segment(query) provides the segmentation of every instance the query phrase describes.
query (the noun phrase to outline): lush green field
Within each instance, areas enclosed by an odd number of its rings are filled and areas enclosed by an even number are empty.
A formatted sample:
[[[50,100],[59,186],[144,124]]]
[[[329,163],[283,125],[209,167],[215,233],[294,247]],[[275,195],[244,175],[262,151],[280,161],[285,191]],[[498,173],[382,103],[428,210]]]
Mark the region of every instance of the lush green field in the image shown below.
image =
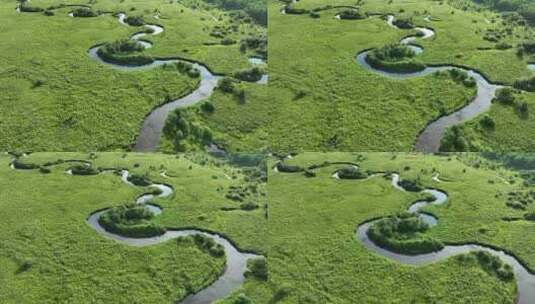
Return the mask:
[[[67,15],[73,9],[68,7],[53,10],[55,16],[46,16],[42,13],[17,13],[15,9],[17,2],[13,0],[1,0],[0,5],[0,16],[3,21],[0,33],[2,57],[0,61],[0,88],[4,93],[0,100],[3,111],[0,115],[0,127],[3,131],[0,141],[0,150],[24,149],[53,151],[62,150],[76,151],[126,149],[131,145],[144,117],[156,106],[191,92],[197,85],[198,81],[175,71],[159,68],[138,72],[128,72],[118,71],[92,60],[87,53],[88,49],[97,44],[127,38],[140,29],[121,25],[111,13],[124,12],[132,16],[142,16],[146,23],[160,24],[166,30],[160,35],[142,37],[153,43],[153,47],[143,52],[148,55],[156,57],[180,57],[202,62],[216,73],[231,74],[242,69],[252,67],[247,58],[256,54],[252,49],[240,50],[240,41],[249,37],[260,37],[265,35],[265,29],[251,22],[245,22],[238,13],[217,9],[201,1],[138,1],[134,0],[93,2],[89,3],[94,11],[110,12],[93,18],[72,18]],[[53,0],[34,0],[27,4],[33,7],[47,8],[64,2]],[[224,37],[237,43],[223,46],[218,31],[225,31]]]
[[[355,55],[363,50],[384,46],[416,32],[412,30],[399,30],[389,27],[380,15],[393,14],[398,18],[411,18],[414,25],[434,28],[436,35],[429,39],[421,39],[416,42],[426,50],[416,58],[429,65],[455,64],[479,70],[492,81],[511,84],[518,79],[531,76],[532,72],[527,67],[531,56],[517,57],[515,45],[533,38],[533,30],[504,19],[495,12],[466,5],[467,1],[411,1],[407,0],[381,1],[337,1],[303,0],[291,5],[295,9],[311,10],[325,7],[317,12],[320,18],[313,18],[307,13],[299,15],[279,13],[285,3],[273,0],[268,2],[270,21],[269,31],[270,45],[271,96],[275,103],[270,141],[272,149],[288,151],[296,150],[397,151],[410,150],[417,136],[429,122],[455,109],[471,100],[473,91],[449,80],[438,79],[432,75],[408,80],[392,80],[365,70],[355,63]],[[362,13],[373,14],[364,20],[338,20],[334,17],[342,8],[325,9],[326,5],[356,5]],[[502,50],[497,48],[506,44],[512,47]],[[426,16],[431,16],[433,21],[425,21]],[[487,39],[497,38],[496,42]]]
[[[504,152],[523,151],[533,151],[535,148],[535,143],[529,139],[534,137],[533,131],[535,127],[534,115],[530,113],[535,107],[535,94],[528,92],[518,92],[514,94],[516,101],[512,104],[506,104],[496,101],[492,105],[490,111],[471,121],[463,124],[460,127],[462,134],[468,145],[466,151],[500,151]],[[487,116],[491,118],[494,123],[493,127],[486,127],[482,122]],[[518,105],[526,103],[528,110],[524,113],[519,110]]]
[[[3,154],[0,158],[0,176],[2,197],[0,212],[3,233],[0,237],[0,302],[5,303],[96,303],[174,303],[188,293],[201,289],[217,278],[225,263],[224,258],[215,258],[203,252],[193,243],[178,243],[174,240],[158,245],[141,248],[129,247],[107,239],[95,232],[85,221],[93,211],[132,202],[138,196],[149,189],[128,186],[112,173],[89,176],[72,176],[65,173],[68,163],[50,167],[52,173],[44,174],[38,170],[16,171],[9,168],[10,156]],[[102,153],[90,155],[79,153],[40,153],[21,158],[22,162],[42,164],[60,159],[82,159],[91,161],[94,167],[125,168],[136,174],[146,174],[151,180],[171,185],[175,192],[171,198],[155,200],[165,211],[153,221],[167,227],[193,227],[217,232],[228,236],[240,249],[263,254],[267,253],[265,209],[267,201],[261,165],[257,168],[232,166],[201,155],[170,156],[155,154]],[[253,300],[261,296],[268,297],[271,292],[268,285],[251,277],[238,293],[245,293]],[[259,208],[251,211],[240,211],[238,202],[225,198],[232,186],[243,189],[247,200],[258,204]],[[250,186],[254,186],[257,192],[245,191]],[[226,212],[221,208],[239,209]],[[168,177],[159,175],[164,169]],[[257,295],[255,289],[266,291]]]
[[[355,238],[356,227],[365,221],[394,214],[405,210],[422,195],[412,192],[402,192],[393,188],[390,179],[378,176],[362,180],[337,180],[331,177],[332,173],[344,165],[333,165],[315,170],[317,177],[305,177],[303,173],[281,173],[270,171],[268,187],[270,201],[269,250],[270,273],[274,284],[290,290],[284,303],[309,302],[353,303],[359,301],[374,303],[515,303],[515,284],[502,281],[475,265],[465,265],[455,258],[423,267],[405,266],[375,254],[361,245]],[[524,215],[533,211],[535,207],[525,195],[534,188],[525,185],[517,172],[505,168],[476,154],[465,154],[440,156],[396,153],[303,153],[284,163],[305,167],[337,161],[358,163],[363,171],[378,172],[399,172],[402,179],[416,180],[424,187],[437,188],[448,193],[449,198],[445,205],[427,207],[423,210],[439,218],[439,223],[424,234],[446,244],[479,243],[498,247],[512,253],[531,269],[535,269],[535,255],[529,244],[533,243],[534,223],[522,219]],[[526,201],[525,210],[511,208],[507,205],[516,200]],[[441,182],[436,182],[431,177],[438,172]],[[517,221],[504,221],[505,217],[521,219]]]

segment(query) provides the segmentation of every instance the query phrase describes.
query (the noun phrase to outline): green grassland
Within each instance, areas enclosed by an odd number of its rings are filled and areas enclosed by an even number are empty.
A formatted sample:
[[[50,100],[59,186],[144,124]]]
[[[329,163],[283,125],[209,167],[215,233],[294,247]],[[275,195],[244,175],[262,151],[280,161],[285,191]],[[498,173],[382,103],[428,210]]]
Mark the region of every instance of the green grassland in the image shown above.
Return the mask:
[[[332,173],[344,165],[333,165],[315,170],[317,177],[307,177],[302,173],[278,173],[270,170],[268,188],[270,194],[269,259],[272,282],[289,293],[283,303],[353,303],[357,301],[373,303],[515,303],[515,283],[502,281],[475,265],[465,265],[454,257],[445,261],[422,267],[404,266],[376,254],[363,247],[355,238],[356,227],[363,222],[376,218],[392,215],[405,210],[415,201],[422,198],[420,193],[398,191],[392,187],[390,179],[378,176],[362,180],[337,180],[331,177]],[[284,163],[304,167],[339,161],[358,163],[363,171],[378,172],[399,172],[402,179],[418,180],[424,187],[437,188],[448,193],[449,198],[445,205],[425,207],[424,211],[439,217],[439,224],[426,232],[428,236],[448,244],[479,243],[504,249],[513,254],[532,270],[535,269],[535,254],[529,245],[533,242],[534,223],[522,219],[524,214],[535,209],[533,203],[527,203],[524,210],[507,207],[512,192],[521,196],[532,189],[517,173],[477,154],[430,155],[395,153],[303,153]],[[434,181],[432,177],[438,171],[441,182]],[[520,218],[516,221],[507,221],[503,218]]]
[[[64,173],[70,164],[66,163],[50,167],[51,172],[45,175],[38,170],[16,171],[9,168],[10,156],[3,154],[0,158],[0,174],[2,198],[0,215],[4,232],[0,237],[0,303],[62,303],[174,303],[188,293],[201,289],[217,278],[225,265],[225,258],[216,258],[200,250],[193,242],[179,243],[175,240],[158,245],[141,248],[129,247],[107,239],[92,230],[86,222],[87,217],[94,211],[131,202],[139,195],[150,190],[126,185],[113,173],[90,176],[72,176]],[[171,185],[175,192],[171,198],[153,200],[166,211],[152,220],[162,225],[176,228],[191,227],[213,231],[228,236],[240,249],[264,254],[267,250],[265,213],[266,199],[265,186],[261,178],[248,169],[195,154],[181,155],[102,153],[89,155],[80,153],[40,153],[21,158],[21,162],[41,164],[60,159],[81,159],[91,161],[95,168],[125,168],[136,174],[146,174],[151,180]],[[231,186],[241,188],[256,184],[257,193],[248,193],[247,198],[260,206],[254,211],[241,211],[238,203],[225,197]],[[250,278],[238,293],[245,293],[252,299],[257,299],[254,289],[265,290],[264,295],[269,295],[270,289],[264,282]],[[221,208],[238,209],[226,212]],[[167,177],[159,175],[165,169]]]
[[[119,71],[92,60],[86,52],[94,45],[127,38],[140,29],[121,25],[111,13],[123,12],[132,16],[142,16],[146,22],[163,26],[166,30],[160,35],[142,37],[153,43],[153,47],[143,52],[154,57],[180,57],[205,63],[213,72],[228,74],[251,66],[247,59],[255,53],[251,50],[240,51],[240,39],[263,36],[266,29],[253,23],[242,22],[231,12],[218,9],[199,1],[106,1],[75,4],[86,4],[92,6],[93,11],[108,12],[94,18],[72,18],[67,15],[72,8],[66,7],[53,10],[55,16],[46,16],[41,13],[17,13],[15,9],[17,2],[10,0],[1,0],[0,5],[0,16],[3,21],[0,36],[3,42],[0,50],[3,55],[0,61],[0,87],[4,93],[0,100],[3,111],[0,115],[0,126],[3,131],[0,141],[1,150],[25,149],[55,151],[62,150],[75,151],[128,149],[138,131],[144,117],[156,106],[189,93],[197,86],[198,80],[174,71],[160,68],[138,72]],[[234,31],[229,31],[225,37],[238,42],[230,45],[221,45],[221,39],[210,35],[217,27],[226,28],[237,25]],[[33,7],[45,8],[62,4],[74,4],[55,0],[35,0],[28,3]],[[154,18],[157,12],[161,18]]]
[[[399,30],[389,27],[380,15],[393,14],[398,18],[411,18],[416,26],[432,27],[437,35],[429,39],[416,40],[425,50],[417,59],[429,65],[453,64],[477,69],[491,81],[510,84],[516,80],[534,75],[526,66],[532,58],[525,56],[521,58],[516,55],[516,45],[529,40],[533,37],[533,29],[508,22],[497,13],[481,8],[466,5],[467,1],[411,1],[407,0],[381,1],[337,1],[303,0],[290,5],[294,8],[309,10],[318,9],[319,18],[313,18],[306,14],[280,14],[284,1],[268,1],[269,17],[271,95],[275,104],[270,143],[273,150],[292,151],[334,150],[357,151],[410,151],[417,136],[429,122],[469,102],[473,95],[473,91],[449,80],[437,78],[432,75],[406,80],[394,80],[366,71],[355,62],[355,55],[364,50],[383,46],[417,32],[410,30]],[[361,12],[371,14],[368,18],[360,20],[338,20],[333,16],[343,8],[324,9],[326,5],[337,6],[358,6]],[[497,43],[483,39],[491,30],[510,31],[500,37]],[[496,49],[499,43],[508,44],[513,48],[502,50]],[[423,19],[431,15],[433,22],[428,22]]]
[[[269,91],[268,86],[259,84],[243,82],[236,86],[245,92],[245,100],[241,101],[232,93],[227,93],[218,89],[214,93],[206,102],[212,104],[214,108],[213,112],[207,113],[201,109],[204,102],[180,111],[186,116],[188,120],[205,127],[209,129],[213,137],[213,141],[220,147],[228,151],[242,152],[261,151],[266,151],[270,132],[269,128],[271,105],[270,107]],[[176,150],[173,144],[173,136],[164,136],[160,143],[160,150],[166,152],[172,152]],[[203,148],[193,143],[188,149]]]
[[[533,151],[535,148],[535,143],[529,139],[534,137],[533,130],[535,127],[534,115],[530,113],[535,107],[535,94],[530,92],[521,92],[519,91],[514,94],[516,100],[514,104],[504,104],[497,101],[494,101],[489,112],[481,115],[477,118],[460,126],[461,133],[467,143],[466,151]],[[486,127],[482,122],[486,117],[490,117],[494,123],[493,127]],[[524,113],[520,112],[516,105],[526,103],[528,110]],[[450,128],[449,132],[452,132]]]

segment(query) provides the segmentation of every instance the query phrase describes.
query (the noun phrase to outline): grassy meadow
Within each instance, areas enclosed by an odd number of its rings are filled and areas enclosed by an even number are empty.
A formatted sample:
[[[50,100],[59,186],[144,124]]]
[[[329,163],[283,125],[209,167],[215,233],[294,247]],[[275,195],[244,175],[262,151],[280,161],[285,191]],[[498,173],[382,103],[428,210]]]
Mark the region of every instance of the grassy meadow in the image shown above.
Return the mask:
[[[253,23],[240,22],[232,12],[221,10],[199,1],[138,1],[134,0],[75,3],[90,5],[93,11],[105,12],[98,17],[74,18],[67,16],[72,8],[66,7],[53,10],[54,16],[47,16],[42,13],[18,13],[15,9],[18,2],[11,0],[1,0],[0,5],[0,16],[3,21],[0,33],[0,39],[4,40],[0,49],[3,55],[0,59],[0,88],[4,93],[0,100],[3,111],[0,115],[0,150],[67,151],[109,150],[126,150],[131,146],[144,118],[154,107],[187,94],[195,89],[199,80],[169,69],[158,68],[136,72],[116,70],[93,60],[87,54],[89,48],[98,44],[128,38],[140,29],[121,25],[112,14],[123,12],[131,16],[142,16],[145,22],[163,26],[166,30],[160,35],[142,37],[154,45],[142,53],[155,57],[180,57],[205,63],[214,73],[229,74],[252,66],[247,58],[256,54],[251,50],[240,51],[240,39],[263,36],[266,29]],[[33,7],[48,8],[66,2],[53,0],[35,0],[28,3]],[[224,36],[237,43],[225,45],[213,33],[231,27],[236,27]]]
[[[4,233],[0,238],[0,303],[96,303],[173,303],[209,284],[218,277],[225,264],[225,258],[216,258],[202,251],[192,242],[179,243],[175,240],[149,247],[138,248],[126,246],[104,238],[88,226],[86,220],[93,211],[135,201],[136,197],[150,190],[126,185],[113,172],[91,176],[72,176],[64,173],[71,164],[53,166],[47,175],[36,170],[16,171],[7,166],[12,158],[4,153],[0,158],[0,179],[2,183],[1,217]],[[263,254],[267,251],[265,211],[266,200],[265,185],[261,178],[256,177],[261,170],[235,166],[196,154],[178,156],[151,154],[100,153],[96,154],[70,153],[37,153],[21,159],[24,163],[42,164],[60,159],[81,159],[91,161],[94,167],[125,168],[136,174],[142,174],[154,181],[171,185],[175,191],[172,197],[153,201],[165,210],[153,221],[171,228],[192,227],[222,233],[235,243],[238,248]],[[249,211],[239,210],[239,203],[225,197],[232,186],[241,189],[254,185],[257,193],[247,192],[247,199],[257,204],[259,208]],[[237,294],[243,293],[256,300],[255,289],[265,289],[264,297],[271,291],[265,282],[250,278]],[[237,209],[226,212],[222,208]],[[166,170],[166,177],[159,175]]]
[[[268,0],[269,18],[271,93],[274,106],[270,144],[274,151],[315,151],[320,150],[365,151],[410,151],[417,136],[429,122],[472,101],[474,91],[450,80],[438,78],[433,75],[403,80],[391,79],[365,70],[354,61],[359,52],[397,42],[404,37],[416,33],[416,30],[399,30],[388,26],[381,16],[393,13],[398,19],[411,18],[415,26],[432,28],[437,34],[429,39],[419,39],[415,42],[424,48],[424,52],[415,58],[429,65],[453,64],[478,70],[492,82],[512,84],[515,80],[533,76],[526,64],[532,60],[531,56],[517,57],[515,45],[533,39],[533,29],[510,22],[496,12],[468,5],[468,1],[422,1],[396,0],[387,2],[378,0],[358,1],[338,1],[304,0],[293,3],[291,7],[308,11],[317,10],[315,19],[308,14],[280,14],[285,2]],[[328,8],[327,6],[358,6],[361,12],[368,14],[368,18],[357,20],[338,20],[334,16],[344,8]],[[488,40],[497,33],[501,36],[496,42]],[[510,45],[506,50],[500,45]],[[431,21],[424,20],[430,15]]]
[[[372,219],[392,215],[405,210],[415,201],[422,198],[421,194],[413,192],[402,192],[392,187],[390,179],[378,175],[364,180],[339,180],[332,178],[333,172],[344,165],[333,165],[314,170],[316,177],[307,177],[302,173],[281,173],[269,170],[270,223],[269,228],[270,249],[269,256],[271,280],[286,295],[281,303],[352,303],[359,301],[370,303],[515,303],[515,282],[503,281],[485,271],[480,265],[464,264],[454,257],[444,261],[421,267],[405,266],[371,252],[356,240],[355,232],[358,225]],[[512,193],[521,197],[533,189],[520,176],[519,172],[508,169],[477,154],[428,155],[399,153],[317,153],[307,152],[284,162],[290,165],[305,167],[326,162],[356,162],[364,172],[399,172],[402,179],[416,180],[424,187],[436,188],[448,193],[449,198],[445,205],[425,207],[424,211],[439,218],[439,224],[425,234],[446,244],[479,243],[500,248],[512,253],[533,271],[535,267],[535,253],[529,245],[533,242],[534,224],[522,217],[535,209],[533,203],[526,203],[524,210],[510,207]],[[439,183],[431,178],[439,172]],[[503,218],[517,218],[517,221],[507,221]]]

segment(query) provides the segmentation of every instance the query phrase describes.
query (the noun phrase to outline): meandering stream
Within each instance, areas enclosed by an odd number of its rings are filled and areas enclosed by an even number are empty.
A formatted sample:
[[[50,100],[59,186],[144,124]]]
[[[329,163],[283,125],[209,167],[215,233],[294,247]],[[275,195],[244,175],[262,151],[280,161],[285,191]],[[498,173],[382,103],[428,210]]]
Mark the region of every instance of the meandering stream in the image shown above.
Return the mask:
[[[494,249],[490,247],[476,244],[454,245],[447,245],[440,251],[427,254],[409,255],[395,253],[376,245],[367,235],[368,229],[379,219],[361,224],[357,229],[356,234],[357,240],[365,247],[374,252],[387,258],[403,264],[412,265],[426,265],[441,261],[456,255],[479,251],[486,251],[498,257],[504,262],[512,266],[514,272],[518,290],[517,301],[518,304],[524,304],[535,303],[535,275],[530,273],[515,257],[503,251]],[[442,205],[447,201],[448,197],[446,193],[435,189],[426,189],[421,192],[432,194],[436,198],[432,201],[417,201],[410,206],[407,211],[416,214],[431,227],[438,225],[438,219],[431,215],[419,211],[427,205]],[[399,183],[400,178],[398,174],[392,174],[392,186],[400,191],[406,191]]]
[[[178,57],[164,58],[156,58],[151,64],[139,65],[117,64],[104,61],[98,54],[98,49],[104,45],[100,44],[92,47],[88,50],[89,57],[98,62],[112,68],[124,71],[138,71],[150,69],[161,66],[165,64],[171,64],[179,62],[185,62],[191,64],[193,68],[200,72],[200,81],[198,87],[193,91],[184,96],[156,107],[145,117],[132,149],[139,152],[150,152],[156,150],[160,141],[168,114],[175,109],[190,106],[207,99],[212,95],[219,80],[223,75],[219,75],[214,73],[205,65],[199,62]],[[141,31],[134,34],[129,38],[147,49],[152,47],[152,43],[143,39],[145,37],[158,35],[164,32],[164,28],[156,24],[146,24],[142,26],[149,32]],[[263,59],[258,57],[251,57],[248,61],[252,66],[256,66],[260,65],[264,66],[268,63]],[[119,13],[116,16],[119,23],[124,26],[131,26],[124,21],[128,16],[124,13]],[[268,74],[263,74],[260,80],[255,83],[263,85],[268,84]],[[67,5],[72,6],[92,7],[85,5]],[[21,4],[19,4],[16,9],[20,14],[20,8]],[[75,17],[71,11],[68,16]]]
[[[482,245],[476,244],[452,245],[447,245],[439,251],[426,254],[408,255],[392,252],[387,249],[378,246],[368,237],[367,233],[370,227],[381,219],[376,219],[360,224],[356,230],[356,238],[363,246],[379,255],[403,264],[417,266],[427,265],[442,261],[456,255],[479,251],[483,251],[488,252],[498,257],[505,263],[510,265],[513,269],[518,290],[517,301],[518,304],[528,304],[535,303],[535,275],[529,272],[527,268],[522,265],[517,258],[506,252]],[[434,197],[434,201],[417,201],[410,205],[407,211],[417,215],[432,228],[439,224],[439,219],[432,215],[421,211],[421,209],[429,205],[435,205],[439,206],[445,204],[448,200],[448,196],[445,192],[435,189],[423,189],[421,193],[427,193]],[[395,173],[391,175],[391,186],[399,191],[406,191],[399,183],[400,179],[400,175]],[[303,174],[303,172],[280,172],[277,167],[282,160],[273,166],[274,173],[283,174]],[[308,170],[316,169],[338,164],[343,164],[343,162],[337,162],[321,165],[308,167]],[[435,182],[440,183],[439,173],[434,173],[431,178]],[[386,174],[382,172],[377,172],[372,174],[364,180]],[[340,180],[336,170],[331,176],[332,179]],[[348,163],[344,164],[358,168],[357,164]],[[346,180],[348,182],[358,182],[363,180]]]
[[[134,238],[126,237],[106,231],[99,223],[99,218],[110,208],[94,212],[88,217],[87,222],[89,226],[102,236],[128,246],[144,247],[159,244],[176,238],[197,235],[202,235],[211,239],[215,242],[223,247],[225,251],[226,263],[224,271],[217,280],[205,288],[194,294],[189,295],[180,302],[184,304],[208,304],[224,298],[228,296],[242,286],[245,280],[244,274],[247,269],[247,262],[249,259],[262,257],[259,255],[241,252],[233,245],[233,243],[221,235],[215,233],[193,229],[167,229],[166,233],[160,236],[144,238]],[[140,196],[136,199],[136,204],[142,205],[157,216],[164,211],[158,206],[149,203],[154,197],[165,198],[171,196],[174,192],[173,188],[165,184],[157,183],[153,183],[147,188],[157,188],[161,192],[157,195],[147,193]],[[129,170],[122,170],[120,178],[122,182],[133,187],[137,187],[128,180]],[[15,170],[21,170],[28,171],[33,169],[16,169],[13,162],[9,166]],[[115,171],[115,169],[100,171],[100,174],[110,173]],[[73,160],[68,162],[76,162],[88,164],[87,161]],[[72,175],[72,171],[67,170],[66,173]]]

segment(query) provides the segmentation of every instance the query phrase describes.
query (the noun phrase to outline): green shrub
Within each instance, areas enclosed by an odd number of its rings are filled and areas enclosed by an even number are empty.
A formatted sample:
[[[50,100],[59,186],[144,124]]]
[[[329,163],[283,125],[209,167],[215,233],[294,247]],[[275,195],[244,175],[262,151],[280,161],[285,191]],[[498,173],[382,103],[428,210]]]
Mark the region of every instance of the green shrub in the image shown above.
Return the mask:
[[[311,18],[316,18],[314,19],[320,18],[320,14],[316,12],[310,12],[310,14],[309,14]]]
[[[291,173],[301,172],[304,171],[304,168],[300,167],[301,166],[289,165],[282,162],[279,162],[276,166],[278,171],[280,172]]]
[[[524,216],[525,219],[529,221],[535,221],[535,212],[529,212],[531,213],[526,213]]]
[[[247,211],[249,211],[257,209],[259,207],[256,203],[252,202],[247,202],[240,205],[240,209]]]
[[[109,43],[107,43],[98,49],[97,53],[101,59],[107,62],[111,63],[127,65],[145,65],[154,62],[154,60],[151,56],[140,54],[135,54],[144,50],[144,47],[136,41],[125,39]]]
[[[143,206],[134,204],[129,204],[113,208],[112,208],[101,215],[99,219],[99,223],[106,231],[124,236],[141,238],[157,236],[165,233],[166,229],[159,225],[150,222],[154,215]]]
[[[124,22],[132,26],[141,26],[145,24],[144,20],[142,16],[127,16],[124,20]]]
[[[203,112],[212,114],[215,110],[215,106],[210,102],[205,102],[201,104],[200,108]]]
[[[148,186],[152,184],[151,180],[149,179],[147,175],[131,174],[127,177],[127,179],[128,181],[137,186],[141,186],[143,187]]]
[[[527,79],[523,79],[515,81],[513,85],[515,88],[531,92],[535,92],[535,77],[534,77]]]
[[[232,93],[234,90],[234,81],[232,78],[228,77],[225,77],[221,79],[218,84],[218,89],[219,89],[224,92],[228,93]]]
[[[405,254],[421,254],[440,251],[444,246],[441,242],[422,234],[429,229],[428,225],[420,219],[417,215],[409,213],[403,213],[398,215],[379,220],[371,225],[367,233],[368,237],[376,244],[381,247],[385,248],[394,252]]]
[[[248,260],[247,264],[248,268],[246,275],[251,275],[258,279],[265,281],[267,281],[268,277],[268,269],[267,260],[264,258],[256,258],[254,259]]]
[[[404,179],[398,182],[398,183],[401,187],[407,191],[414,192],[419,192],[423,190],[423,188],[418,181],[408,179]]]
[[[353,20],[361,19],[365,19],[367,17],[365,14],[361,13],[357,10],[353,9],[349,9],[339,12],[339,15],[340,19]]]
[[[487,114],[486,114],[481,118],[480,122],[481,126],[482,126],[485,128],[492,129],[495,127],[495,123],[493,119]]]
[[[235,300],[234,299],[233,304],[251,304],[253,303],[246,295],[242,293],[243,294],[239,294]]]
[[[221,257],[225,255],[225,253],[224,249],[222,245],[218,244],[211,238],[201,234],[195,234],[193,237],[196,245],[202,250],[215,257]]]
[[[20,11],[23,12],[43,12],[44,10],[43,8],[30,6],[25,3],[27,2],[23,2],[19,7]]]
[[[13,161],[13,167],[17,169],[28,170],[35,169],[39,168],[39,165],[31,163],[24,163],[20,161],[18,159]]]
[[[263,74],[263,70],[261,68],[257,67],[252,67],[254,68],[239,71],[234,73],[234,77],[240,80],[250,82],[255,82],[261,80]]]
[[[460,126],[454,126],[448,129],[447,129],[441,141],[441,145],[439,149],[442,152],[463,152],[468,151],[469,147],[468,142],[465,137],[464,132]]]
[[[47,174],[51,173],[51,170],[49,168],[42,166],[39,169],[40,173]]]
[[[401,44],[391,44],[373,50],[368,53],[365,59],[367,63],[374,68],[386,71],[400,73],[407,73],[416,72],[424,70],[426,65],[412,58],[416,55],[408,46]]]
[[[496,91],[496,95],[495,100],[503,104],[510,105],[514,103],[515,101],[514,90],[510,88],[501,88]]]
[[[305,9],[297,8],[295,8],[291,6],[287,6],[285,9],[286,14],[297,14],[297,15],[301,14],[305,14],[309,13],[309,11]]]
[[[99,173],[99,170],[96,169],[89,165],[85,164],[78,164],[80,165],[75,165],[70,168],[71,171],[73,175],[95,175]]]
[[[414,26],[411,19],[401,18],[397,18],[399,19],[395,19],[393,22],[394,25],[401,29],[410,29],[414,28]]]
[[[339,179],[364,179],[368,177],[368,176],[369,175],[364,172],[363,172],[358,168],[354,166],[347,166],[337,171]]]
[[[90,8],[85,7],[81,7],[73,10],[72,13],[74,17],[94,17],[98,16],[98,14],[90,9]]]

